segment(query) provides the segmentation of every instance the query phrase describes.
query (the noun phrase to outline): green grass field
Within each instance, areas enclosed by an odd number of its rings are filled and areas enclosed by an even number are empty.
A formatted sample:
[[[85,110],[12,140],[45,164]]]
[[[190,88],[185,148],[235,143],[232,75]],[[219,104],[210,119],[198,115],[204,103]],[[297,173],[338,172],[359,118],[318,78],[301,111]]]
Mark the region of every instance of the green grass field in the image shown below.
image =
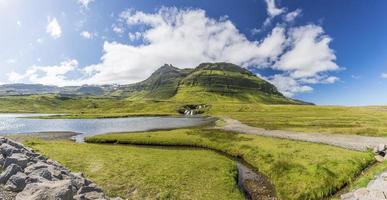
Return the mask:
[[[233,98],[217,94],[213,94],[198,92],[195,98],[185,98],[190,95],[183,93],[179,94],[172,100],[162,100],[164,101],[151,100],[104,98],[88,97],[66,98],[50,95],[46,96],[0,97],[0,112],[30,112],[53,113],[64,113],[69,115],[60,117],[65,118],[93,118],[116,117],[142,116],[159,115],[178,115],[177,110],[188,103],[195,103],[197,99],[203,102],[210,102],[208,111],[204,114],[206,115],[231,117],[239,120],[249,125],[269,129],[289,130],[293,131],[330,133],[351,134],[375,136],[387,136],[387,110],[382,107],[351,107],[329,106],[287,105],[269,105],[254,103],[243,103]],[[194,91],[189,91],[183,90],[189,93]]]
[[[366,166],[373,162],[373,157],[372,153],[357,152],[326,145],[271,138],[249,135],[245,135],[221,131],[220,130],[180,129],[181,130],[163,131],[157,131],[140,133],[114,134],[98,135],[87,139],[87,142],[102,143],[137,144],[162,145],[171,145],[194,146],[209,148],[221,151],[236,157],[242,158],[249,163],[268,176],[274,184],[281,199],[320,199],[336,191],[347,183]]]
[[[138,147],[125,145],[93,144],[77,144],[72,142],[58,141],[53,141],[47,142],[39,140],[26,142],[26,144],[50,158],[58,161],[73,171],[78,171],[83,172],[86,177],[96,182],[110,197],[119,196],[123,198],[134,199],[205,199],[211,200],[216,199],[235,200],[244,199],[236,184],[236,166],[235,162],[223,156],[211,151],[205,150],[181,149],[155,148]]]
[[[316,133],[314,132],[327,133],[351,134],[373,136],[387,136],[387,111],[381,107],[352,107],[330,106],[287,105],[274,105],[252,104],[230,104],[219,104],[213,105],[210,114],[217,116],[225,116],[240,120],[242,122],[251,126],[274,130],[286,130]]]

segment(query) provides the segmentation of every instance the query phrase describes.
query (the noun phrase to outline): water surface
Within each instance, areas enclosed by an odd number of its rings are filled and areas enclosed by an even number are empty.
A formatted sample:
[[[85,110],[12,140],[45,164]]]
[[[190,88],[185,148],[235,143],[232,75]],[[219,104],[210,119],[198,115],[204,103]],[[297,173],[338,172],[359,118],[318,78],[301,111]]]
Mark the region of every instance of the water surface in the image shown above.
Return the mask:
[[[43,116],[48,114],[0,114],[0,134],[36,133],[41,132],[71,132],[82,133],[76,137],[76,141],[82,141],[84,137],[98,134],[118,132],[125,132],[144,131],[158,129],[168,129],[189,127],[205,125],[211,122],[208,118],[198,117],[139,117],[117,118],[91,119],[42,119],[20,118],[24,117]]]

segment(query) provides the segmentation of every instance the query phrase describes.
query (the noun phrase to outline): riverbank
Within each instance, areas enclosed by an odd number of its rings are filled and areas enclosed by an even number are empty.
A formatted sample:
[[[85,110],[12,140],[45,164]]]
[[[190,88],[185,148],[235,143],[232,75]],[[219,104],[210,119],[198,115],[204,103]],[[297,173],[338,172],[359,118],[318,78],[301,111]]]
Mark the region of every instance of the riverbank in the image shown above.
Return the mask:
[[[145,147],[117,145],[87,144],[81,144],[68,141],[31,141],[26,144],[37,150],[48,157],[58,161],[73,171],[82,171],[84,175],[97,183],[110,196],[119,196],[123,198],[136,199],[158,199],[156,198],[177,199],[228,199],[233,200],[244,199],[243,194],[240,192],[236,182],[237,172],[235,161],[211,151],[194,149],[145,148]]]
[[[353,151],[326,145],[295,141],[265,137],[252,135],[241,134],[219,130],[193,129],[178,129],[180,130],[143,132],[136,133],[99,135],[87,139],[86,142],[101,143],[138,144],[152,145],[193,146],[208,148],[220,151],[235,157],[241,158],[252,165],[256,169],[269,177],[271,181],[275,186],[280,199],[319,199],[330,195],[342,187],[358,174],[368,165],[373,162],[373,154]]]
[[[74,137],[81,134],[82,133],[68,132],[36,132],[38,133],[34,133],[14,134],[4,134],[0,136],[2,136],[16,141],[22,143],[26,141],[35,140],[44,140],[48,141],[63,140],[74,140]]]

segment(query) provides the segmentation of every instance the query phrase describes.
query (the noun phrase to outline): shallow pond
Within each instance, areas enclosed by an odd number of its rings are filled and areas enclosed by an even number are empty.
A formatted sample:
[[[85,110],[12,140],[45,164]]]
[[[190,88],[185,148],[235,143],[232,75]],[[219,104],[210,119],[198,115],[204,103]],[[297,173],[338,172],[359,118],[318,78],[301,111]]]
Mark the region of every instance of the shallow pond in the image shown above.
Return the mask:
[[[118,132],[125,132],[144,131],[158,129],[169,129],[189,127],[200,126],[208,124],[212,122],[210,119],[202,117],[139,117],[117,118],[91,119],[40,119],[24,118],[22,117],[48,116],[45,114],[0,114],[0,134],[36,133],[41,132],[70,132],[83,133],[74,138],[78,141],[82,141],[84,137],[98,134]]]

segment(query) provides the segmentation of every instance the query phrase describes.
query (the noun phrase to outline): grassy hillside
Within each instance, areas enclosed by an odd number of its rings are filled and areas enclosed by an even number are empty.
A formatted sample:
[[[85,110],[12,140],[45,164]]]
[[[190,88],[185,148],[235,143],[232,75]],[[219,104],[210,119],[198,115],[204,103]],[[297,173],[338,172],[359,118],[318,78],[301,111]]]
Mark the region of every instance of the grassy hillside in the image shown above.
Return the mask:
[[[159,145],[177,145],[196,146],[214,149],[221,151],[233,156],[242,158],[249,163],[268,176],[274,184],[281,199],[319,199],[330,194],[343,186],[371,162],[373,162],[373,153],[356,152],[326,145],[272,138],[241,134],[217,130],[183,129],[169,131],[157,131],[140,133],[114,134],[98,135],[87,139],[87,142],[100,143],[136,144]]]
[[[240,200],[244,199],[236,184],[236,166],[235,162],[225,157],[213,152],[204,150],[180,149],[155,148],[115,145],[87,144],[79,144],[71,142],[53,141],[49,142],[39,141],[33,141],[26,144],[50,158],[58,161],[75,172],[83,172],[85,176],[98,184],[111,197],[119,196],[126,199],[181,199],[194,200],[198,199],[209,200],[217,199],[232,200]]]
[[[227,101],[250,102],[270,104],[302,104],[302,102],[292,100],[285,97],[278,91],[274,85],[264,80],[259,78],[248,70],[233,64],[227,63],[204,63],[193,69],[179,69],[170,65],[165,65],[157,70],[147,79],[141,82],[134,84],[119,87],[119,89],[110,94],[114,96],[127,97],[134,100],[143,100],[147,99],[160,100],[175,100],[188,102],[213,103],[214,100],[221,101]]]

